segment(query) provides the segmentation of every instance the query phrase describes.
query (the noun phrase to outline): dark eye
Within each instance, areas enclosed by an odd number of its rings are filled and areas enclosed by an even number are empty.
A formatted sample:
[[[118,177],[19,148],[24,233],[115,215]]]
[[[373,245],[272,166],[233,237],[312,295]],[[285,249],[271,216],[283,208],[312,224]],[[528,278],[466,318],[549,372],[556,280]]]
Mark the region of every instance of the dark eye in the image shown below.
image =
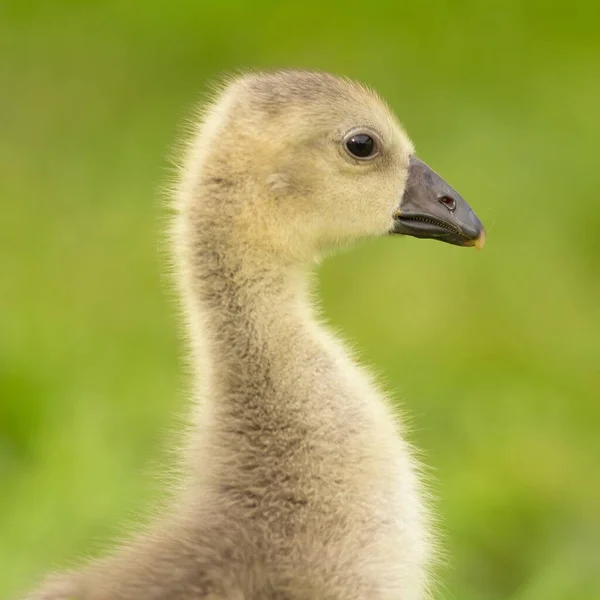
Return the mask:
[[[370,135],[363,133],[359,133],[353,135],[346,140],[346,147],[349,153],[356,158],[365,159],[373,157],[377,154],[377,146],[375,140]]]

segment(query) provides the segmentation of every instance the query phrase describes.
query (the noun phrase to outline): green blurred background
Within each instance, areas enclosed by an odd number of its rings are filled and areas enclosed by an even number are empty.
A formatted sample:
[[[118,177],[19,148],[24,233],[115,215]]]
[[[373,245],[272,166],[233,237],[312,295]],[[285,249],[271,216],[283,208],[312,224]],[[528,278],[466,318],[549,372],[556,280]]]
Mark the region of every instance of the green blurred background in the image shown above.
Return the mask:
[[[600,349],[600,66],[599,5],[594,2],[501,1],[356,2],[190,1],[18,2],[0,0],[0,599],[30,586],[42,572],[103,551],[123,530],[142,519],[162,497],[158,477],[185,408],[186,377],[162,234],[166,212],[159,192],[170,177],[169,151],[210,81],[233,69],[286,66],[324,69],[358,78],[379,89],[401,117],[422,156],[462,192],[488,226],[488,246],[480,253],[412,239],[373,241],[327,262],[320,271],[320,292],[328,320],[356,344],[366,362],[373,364],[411,417],[412,435],[428,464],[448,560],[439,573],[441,598],[464,600],[600,600],[600,394],[598,384]]]

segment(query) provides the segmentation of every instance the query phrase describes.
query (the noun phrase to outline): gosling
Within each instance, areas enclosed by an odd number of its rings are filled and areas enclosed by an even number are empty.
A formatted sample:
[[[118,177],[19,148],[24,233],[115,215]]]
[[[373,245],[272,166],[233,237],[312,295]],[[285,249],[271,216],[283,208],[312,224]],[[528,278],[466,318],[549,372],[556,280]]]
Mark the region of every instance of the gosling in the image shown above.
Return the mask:
[[[362,238],[397,234],[436,239],[457,245],[482,247],[486,231],[465,200],[414,154],[413,145],[385,102],[362,85],[324,73],[299,71],[246,74],[229,82],[198,123],[188,146],[174,196],[173,244],[195,375],[192,425],[185,445],[182,483],[171,509],[146,530],[109,556],[68,574],[50,576],[29,600],[421,600],[429,596],[434,541],[415,460],[385,395],[337,338],[317,318],[310,296],[310,269],[324,254]]]

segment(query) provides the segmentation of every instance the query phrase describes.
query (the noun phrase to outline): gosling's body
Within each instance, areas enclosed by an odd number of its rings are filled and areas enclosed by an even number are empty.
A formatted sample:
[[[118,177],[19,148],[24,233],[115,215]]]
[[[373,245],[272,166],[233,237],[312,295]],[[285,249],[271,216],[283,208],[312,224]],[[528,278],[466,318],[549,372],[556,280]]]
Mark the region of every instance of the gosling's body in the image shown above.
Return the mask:
[[[173,237],[197,380],[192,428],[187,446],[182,490],[171,513],[110,557],[71,574],[51,578],[29,600],[159,600],[230,599],[301,600],[318,599],[419,600],[426,597],[431,538],[414,461],[386,398],[344,347],[315,317],[309,295],[309,266],[322,250],[367,234],[384,235],[390,228],[395,205],[404,188],[412,146],[382,102],[358,85],[323,74],[296,72],[246,76],[231,83],[203,119],[189,148],[176,195],[176,216]],[[382,171],[354,171],[354,163],[343,164],[339,173],[319,153],[319,139],[304,134],[303,127],[324,125],[334,118],[378,129],[394,148],[392,156],[405,171],[379,184],[385,188],[366,210],[363,199]],[[333,232],[324,227],[350,212],[351,218]],[[326,205],[316,203],[322,194],[333,199]],[[299,145],[286,149],[286,139]]]

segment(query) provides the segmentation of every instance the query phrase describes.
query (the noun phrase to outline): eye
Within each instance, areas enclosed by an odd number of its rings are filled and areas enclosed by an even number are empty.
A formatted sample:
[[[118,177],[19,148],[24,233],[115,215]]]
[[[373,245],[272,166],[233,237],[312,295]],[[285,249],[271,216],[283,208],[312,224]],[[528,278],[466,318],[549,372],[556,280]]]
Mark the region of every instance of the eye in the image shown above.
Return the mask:
[[[353,157],[361,159],[368,159],[372,158],[378,154],[378,149],[376,141],[371,135],[364,133],[356,133],[350,135],[346,140],[345,145],[347,150]]]

